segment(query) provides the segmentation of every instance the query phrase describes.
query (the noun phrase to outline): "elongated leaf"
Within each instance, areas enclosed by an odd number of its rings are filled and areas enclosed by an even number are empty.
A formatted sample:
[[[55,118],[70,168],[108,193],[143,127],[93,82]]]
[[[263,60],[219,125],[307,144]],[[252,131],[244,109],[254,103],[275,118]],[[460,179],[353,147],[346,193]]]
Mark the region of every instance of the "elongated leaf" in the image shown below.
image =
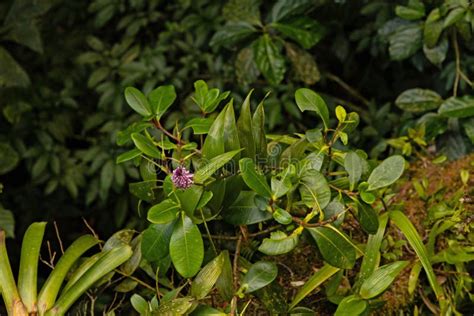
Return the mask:
[[[317,227],[315,228],[307,228],[315,240],[322,255],[325,261],[335,267],[346,269],[350,269],[354,266],[356,258],[356,253],[354,247],[347,240],[348,237],[342,235],[342,232],[336,233],[333,229],[326,227]]]
[[[0,229],[0,292],[2,296],[7,311],[9,315],[14,315],[14,303],[18,304],[21,300],[15,281],[9,260],[8,254],[6,249],[5,238],[5,232]],[[24,307],[24,313],[26,316],[27,312]]]
[[[172,221],[176,219],[177,214],[181,207],[173,201],[171,199],[167,199],[158,204],[152,206],[148,212],[147,219],[151,222],[155,224],[165,224]]]
[[[270,14],[271,20],[274,22],[282,20],[286,18],[305,11],[311,5],[311,1],[305,0],[279,0],[274,4]]]
[[[126,152],[119,155],[116,160],[116,164],[124,163],[125,162],[133,159],[141,155],[142,153],[142,151],[137,148],[131,150]]]
[[[223,299],[228,301],[231,300],[234,292],[233,285],[233,280],[232,267],[228,250],[224,250],[221,254],[223,257],[223,264],[221,273],[216,283],[216,287],[220,295]]]
[[[238,134],[240,145],[244,150],[241,157],[247,157],[253,159],[255,159],[256,148],[255,143],[253,131],[253,125],[251,113],[250,100],[253,89],[247,95],[243,103],[241,108],[241,112],[239,118],[237,122],[237,126]]]
[[[150,105],[147,99],[143,94],[142,92],[137,89],[133,87],[127,87],[125,90],[125,98],[130,107],[139,114],[143,116],[148,116],[152,114],[151,106]]]
[[[196,135],[207,134],[209,131],[214,121],[214,118],[193,118],[186,123],[185,127],[190,127],[193,129],[193,133]]]
[[[131,137],[136,147],[142,152],[150,157],[159,159],[163,156],[162,155],[161,151],[156,147],[150,139],[143,135],[138,133],[133,133]]]
[[[441,18],[440,8],[434,8],[429,14],[425,22],[424,29],[423,37],[424,43],[428,48],[432,48],[436,45],[441,34],[443,30],[443,21]]]
[[[412,112],[423,112],[431,110],[436,109],[440,106],[443,100],[439,94],[434,91],[426,89],[414,88],[416,89],[410,89],[405,91],[398,96],[395,103],[398,107],[405,111]]]
[[[446,306],[446,302],[443,290],[437,280],[436,275],[435,275],[426,249],[422,242],[422,241],[415,228],[408,218],[402,212],[398,211],[391,211],[389,214],[390,218],[406,237],[410,245],[416,253],[426,273],[429,282],[439,302],[440,306],[443,311]]]
[[[296,103],[302,112],[307,111],[313,111],[317,113],[321,118],[323,123],[326,130],[329,126],[329,112],[326,103],[318,94],[311,90],[306,88],[300,88],[295,93],[295,97]]]
[[[7,50],[0,46],[0,87],[26,87],[30,84],[30,80],[28,75],[25,71],[10,54]]]
[[[194,298],[192,297],[181,297],[183,298],[178,298],[168,301],[162,303],[156,311],[157,316],[158,315],[185,315],[187,310],[192,306]]]
[[[224,208],[223,217],[225,221],[234,225],[248,225],[258,223],[272,218],[271,212],[260,210],[255,203],[255,199],[256,193],[251,191],[241,191],[236,201],[232,205],[225,209]]]
[[[86,235],[78,238],[69,246],[58,262],[43,286],[39,294],[37,306],[40,313],[43,313],[52,307],[55,302],[60,289],[68,272],[73,265],[84,253],[95,245],[99,243],[98,239],[91,235]]]
[[[26,231],[23,239],[21,252],[20,265],[18,277],[18,290],[22,301],[26,308],[30,312],[36,310],[37,294],[37,278],[38,266],[40,251],[46,225],[46,222],[38,222],[30,225]]]
[[[292,39],[301,45],[303,48],[308,49],[312,48],[315,45],[322,39],[326,31],[325,31],[324,27],[315,20],[307,17],[300,17],[289,22],[283,23],[275,23],[271,25],[286,36]]]
[[[443,102],[438,111],[438,113],[444,116],[448,117],[457,118],[461,118],[474,116],[474,96],[467,95],[463,97],[452,97]]]
[[[216,171],[222,167],[228,162],[237,154],[242,150],[236,150],[219,155],[211,159],[208,164],[201,167],[197,171],[194,176],[194,181],[199,184],[204,182],[213,175]]]
[[[249,188],[253,190],[260,195],[267,198],[272,198],[272,192],[266,180],[264,175],[258,173],[256,169],[257,168],[254,163],[252,159],[248,158],[242,158],[239,162],[240,170],[244,181]]]
[[[357,184],[361,177],[362,173],[362,166],[363,162],[361,157],[356,153],[352,151],[346,154],[344,161],[344,167],[348,173],[349,177],[348,175],[350,186],[350,190],[353,190],[356,184]]]
[[[415,22],[406,24],[399,27],[389,38],[389,52],[391,60],[402,60],[412,56],[414,54],[421,48],[422,44],[422,39],[423,35],[422,30],[422,24]]]
[[[242,281],[242,286],[245,290],[246,293],[250,293],[262,288],[274,281],[278,273],[278,269],[275,263],[271,262],[263,261],[259,261],[251,266],[247,273],[244,277]]]
[[[61,294],[55,305],[45,314],[45,316],[60,315],[64,315],[66,312],[79,297],[96,282],[111,271],[129,259],[133,255],[130,246],[124,245],[102,253],[99,259],[69,288],[66,292]]]
[[[233,101],[231,100],[224,109],[225,113],[224,122],[224,146],[225,152],[229,152],[234,150],[238,150],[241,148],[239,139],[239,135],[236,123],[234,110],[233,105]],[[238,153],[233,159],[236,164],[240,158],[240,153]]]
[[[345,297],[339,304],[334,316],[356,316],[360,315],[366,310],[367,306],[368,305],[366,301],[354,295],[350,295],[350,296]]]
[[[179,274],[185,278],[189,278],[195,275],[200,269],[204,256],[204,248],[201,234],[196,224],[194,224],[190,218],[186,216],[182,216],[174,227],[170,242],[170,255],[174,266]]]
[[[189,188],[184,190],[179,189],[175,192],[182,209],[191,219],[197,207],[203,193],[203,187],[201,186],[193,185]]]
[[[171,237],[175,223],[171,222],[166,224],[155,224],[151,225],[144,231],[142,236],[141,251],[143,256],[147,261],[151,262],[155,262],[165,257],[169,254],[169,245]]]
[[[17,152],[12,148],[10,144],[2,142],[0,142],[0,175],[8,172],[14,169],[17,165],[20,159],[20,158]]]
[[[301,301],[319,287],[326,281],[339,271],[340,269],[332,266],[328,264],[326,264],[312,275],[305,283],[300,289],[295,296],[289,306],[290,310],[294,307]]]
[[[161,86],[157,88],[150,92],[148,96],[149,104],[150,104],[152,113],[157,116],[158,120],[166,111],[172,104],[176,98],[176,94],[174,86],[170,85],[165,86]]]
[[[213,46],[230,46],[242,40],[247,38],[253,34],[257,31],[255,27],[249,23],[241,21],[237,22],[231,22],[227,24],[214,34],[215,35],[211,38],[210,45]]]
[[[191,295],[197,299],[203,299],[212,289],[221,274],[223,268],[224,262],[224,253],[222,253],[212,260],[205,266],[201,270],[195,278],[191,286]]]
[[[225,117],[226,111],[222,110],[214,121],[209,130],[202,148],[202,152],[203,158],[208,160],[213,158],[224,153],[225,152],[224,137],[224,131]]]
[[[277,46],[272,40],[268,34],[265,34],[262,36],[253,43],[253,51],[256,64],[260,71],[270,84],[275,85],[279,83],[283,80],[286,69],[285,64],[285,58],[281,55],[280,50]]]
[[[369,185],[368,190],[370,191],[385,187],[390,185],[394,183],[403,173],[405,165],[405,161],[403,157],[398,155],[390,157],[386,159],[378,166],[373,170],[369,177],[367,181]]]
[[[363,230],[369,234],[374,234],[377,232],[379,224],[378,220],[378,216],[374,209],[369,205],[368,205],[363,202],[358,202],[357,205],[358,212],[357,216]]]
[[[312,208],[316,207],[317,210],[321,210],[326,207],[329,203],[331,199],[331,194],[329,186],[325,177],[319,172],[312,169],[307,171],[301,179],[299,189],[302,200],[307,206]]]
[[[390,285],[395,279],[398,274],[408,265],[409,261],[398,261],[383,266],[379,268],[370,275],[362,284],[359,293],[361,297],[365,299],[369,299],[379,295],[386,289],[390,286]]]
[[[253,115],[252,120],[253,133],[254,143],[255,141],[256,156],[257,160],[266,158],[267,154],[267,145],[265,133],[265,113],[263,103],[263,101],[261,101]]]
[[[271,232],[271,238],[265,238],[262,243],[259,247],[258,250],[263,253],[267,255],[278,255],[287,253],[294,249],[298,243],[298,235],[294,234],[288,235],[281,231]]]
[[[15,220],[12,212],[8,210],[3,209],[1,205],[0,206],[0,232],[2,229],[5,233],[7,238],[9,237],[13,238],[15,237],[14,230],[15,224]],[[2,186],[0,182],[0,184],[0,194]]]

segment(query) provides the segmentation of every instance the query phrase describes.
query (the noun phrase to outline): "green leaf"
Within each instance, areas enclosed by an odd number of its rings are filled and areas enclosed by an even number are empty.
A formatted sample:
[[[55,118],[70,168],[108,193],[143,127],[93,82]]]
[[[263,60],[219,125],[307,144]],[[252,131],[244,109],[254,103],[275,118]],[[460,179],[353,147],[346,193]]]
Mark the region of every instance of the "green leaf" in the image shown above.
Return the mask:
[[[250,47],[245,47],[238,53],[234,64],[236,76],[237,76],[237,80],[243,87],[254,82],[260,74],[260,73],[254,59],[253,49]]]
[[[444,21],[443,27],[446,28],[454,24],[462,19],[467,11],[465,8],[461,7],[457,7],[453,9],[452,9],[445,18]]]
[[[379,295],[385,290],[389,287],[399,273],[408,265],[409,261],[398,261],[380,267],[376,270],[362,283],[359,293],[362,298],[366,299],[370,299]]]
[[[14,303],[21,301],[10,264],[5,242],[5,232],[0,229],[0,292],[2,296],[8,314],[14,315]],[[24,310],[24,314],[28,314],[26,310]]]
[[[321,80],[321,75],[316,62],[314,58],[311,54],[295,45],[289,42],[285,42],[285,46],[286,54],[288,58],[291,62],[292,66],[296,79],[301,81],[308,85],[312,85]],[[297,115],[300,116],[299,112]]]
[[[153,143],[150,139],[143,135],[138,133],[133,133],[132,135],[132,139],[136,147],[143,153],[153,158],[159,159],[162,157],[162,153]]]
[[[311,6],[312,2],[308,0],[278,0],[273,6],[271,11],[268,15],[271,17],[271,21],[276,22],[292,16],[298,14],[302,13]]]
[[[133,294],[130,299],[130,302],[133,308],[141,315],[143,315],[147,316],[147,315],[151,314],[151,312],[150,307],[148,303],[144,298],[137,294]]]
[[[268,81],[272,85],[277,85],[283,80],[286,69],[284,56],[281,55],[280,50],[277,46],[272,40],[268,34],[265,34],[253,42],[253,50],[255,61],[259,70]]]
[[[34,19],[28,19],[26,20],[19,20],[12,23],[8,29],[9,30],[4,37],[4,40],[10,40],[27,47],[38,53],[43,54],[43,48],[41,39],[40,32],[37,26],[37,21]]]
[[[426,20],[424,26],[424,31],[423,36],[424,43],[428,48],[432,48],[436,45],[441,34],[443,30],[443,21],[441,18],[441,14],[439,8],[436,8],[431,11]]]
[[[252,124],[253,138],[255,143],[256,157],[258,159],[262,159],[266,158],[267,154],[267,144],[265,132],[265,113],[263,104],[263,100],[262,100],[255,111],[252,118]]]
[[[390,218],[395,224],[402,232],[405,236],[409,244],[413,248],[417,255],[426,273],[429,282],[439,302],[440,306],[443,311],[446,306],[446,302],[443,289],[438,282],[436,276],[434,272],[426,249],[422,242],[421,238],[418,234],[416,229],[407,217],[402,212],[398,211],[391,211],[389,214]]]
[[[129,183],[129,190],[131,194],[132,194],[141,200],[148,202],[151,202],[155,198],[153,189],[157,186],[156,185],[155,183],[151,181],[145,181],[141,182]]]
[[[0,87],[26,87],[30,84],[30,80],[28,75],[22,67],[16,61],[9,53],[9,52],[0,46]]]
[[[255,160],[256,148],[254,134],[253,124],[252,120],[250,104],[250,100],[253,90],[251,90],[247,95],[243,103],[241,108],[241,112],[239,118],[237,122],[237,126],[238,134],[240,145],[244,150],[241,157],[247,157]]]
[[[319,172],[313,169],[309,169],[303,176],[300,181],[301,185],[300,184],[299,189],[301,196],[302,200],[307,206],[312,208],[316,207],[317,210],[321,210],[326,207],[329,203],[331,199],[331,192],[329,186],[325,177]]]
[[[147,261],[151,262],[155,262],[169,255],[169,245],[175,222],[170,222],[166,224],[153,224],[148,227],[143,233],[142,237],[141,250],[143,256]]]
[[[258,194],[264,197],[268,198],[272,198],[272,192],[266,180],[265,176],[257,172],[257,168],[254,163],[252,159],[248,158],[242,158],[239,162],[240,169],[242,177],[247,186]]]
[[[444,101],[440,107],[438,113],[446,117],[455,118],[462,118],[474,116],[474,96],[470,95],[467,95],[462,97],[451,97]]]
[[[191,127],[193,130],[193,134],[198,135],[207,134],[209,131],[214,121],[214,118],[193,118],[186,123],[185,127]]]
[[[175,191],[175,193],[180,203],[182,210],[191,218],[193,218],[194,211],[195,211],[203,193],[203,186],[192,185],[189,189],[179,189]]]
[[[237,129],[234,110],[233,105],[233,101],[231,100],[224,109],[225,113],[224,122],[224,144],[225,152],[229,152],[234,150],[238,150],[241,148],[240,144],[238,131]],[[234,157],[234,161],[237,163],[240,157],[240,154],[238,154]]]
[[[170,222],[176,219],[177,214],[181,207],[173,201],[171,199],[167,199],[158,204],[151,207],[148,212],[147,219],[151,222],[155,224],[165,224]]]
[[[327,106],[325,102],[318,94],[311,90],[306,88],[299,88],[295,93],[295,97],[296,103],[301,111],[303,112],[307,110],[316,112],[321,118],[323,122],[326,131],[329,126],[329,112]]]
[[[292,218],[290,214],[286,211],[281,208],[277,207],[273,213],[273,218],[279,223],[285,225],[292,223]]]
[[[317,227],[315,228],[307,228],[315,240],[322,255],[325,261],[335,267],[346,269],[352,269],[355,263],[356,257],[355,247],[348,241],[348,237],[341,232],[335,231],[336,230],[328,227]]]
[[[116,160],[116,164],[120,164],[133,159],[140,156],[143,153],[137,148],[136,148],[129,151],[123,153],[118,156]]]
[[[181,298],[176,298],[172,300],[168,301],[162,303],[156,311],[156,315],[185,315],[188,310],[190,309],[193,304],[194,298],[192,297],[183,297]]]
[[[423,45],[423,51],[427,59],[433,64],[439,67],[441,66],[447,55],[449,44],[447,38],[448,37],[443,37],[439,43],[431,48],[430,49],[427,45]]]
[[[205,298],[212,289],[221,274],[223,268],[224,262],[224,253],[222,253],[212,260],[205,266],[201,270],[198,274],[194,279],[192,284],[190,292],[192,296],[199,300]]]
[[[20,265],[18,275],[18,291],[22,301],[28,312],[32,312],[36,310],[37,294],[37,275],[41,244],[43,240],[44,233],[46,225],[46,222],[37,222],[30,225],[26,231],[23,240],[21,250]]]
[[[221,254],[224,258],[223,257],[223,262],[222,271],[216,283],[216,287],[220,295],[224,300],[229,301],[232,299],[234,293],[233,282],[233,276],[232,267],[228,250],[224,250]]]
[[[389,40],[389,52],[391,60],[402,60],[412,56],[414,54],[421,48],[422,44],[422,25],[418,23],[413,22],[408,24],[403,25],[397,29],[394,33],[390,35]]]
[[[356,153],[352,151],[346,154],[344,161],[344,167],[348,173],[348,175],[350,186],[350,190],[354,190],[355,186],[358,182],[360,179],[362,175],[362,166],[363,162],[361,157]]]
[[[0,230],[6,231],[5,232],[7,238],[9,237],[14,238],[15,236],[14,232],[15,224],[15,220],[12,212],[8,210],[3,209],[1,205],[0,206]],[[1,192],[2,186],[0,182],[0,194]]]
[[[377,231],[379,225],[378,220],[378,216],[374,209],[369,205],[366,204],[362,202],[358,202],[357,205],[358,212],[357,216],[363,230],[369,234],[375,234]]]
[[[44,284],[38,296],[37,306],[40,313],[44,313],[53,306],[55,302],[60,289],[67,274],[79,258],[88,250],[95,245],[99,243],[98,239],[91,235],[84,235],[75,240],[67,249],[55,266],[55,267]]]
[[[440,106],[443,100],[439,94],[431,90],[416,88],[405,91],[396,98],[395,104],[401,109],[405,111],[417,113],[431,110],[436,109]]]
[[[16,167],[18,163],[20,158],[17,152],[7,143],[0,142],[0,175],[8,172],[12,170]]]
[[[194,176],[194,181],[199,184],[203,183],[215,173],[215,172],[222,167],[241,151],[241,149],[239,149],[219,155],[211,159],[208,164],[200,167],[196,172]]]
[[[204,159],[211,159],[215,157],[224,153],[225,152],[224,137],[224,128],[226,111],[224,108],[219,114],[212,124],[207,135],[202,148],[202,155]]]
[[[276,278],[278,273],[278,269],[275,263],[271,262],[264,261],[260,261],[253,264],[245,275],[242,281],[242,289],[243,287],[246,293],[250,293],[260,289],[266,286],[272,282]]]
[[[145,117],[151,115],[152,113],[151,106],[143,93],[137,89],[133,87],[127,87],[125,90],[125,98],[130,107],[139,114]]]
[[[368,305],[366,301],[360,298],[355,295],[350,295],[346,297],[339,303],[339,304],[334,316],[357,316],[363,314],[366,309],[367,309],[367,305]]]
[[[425,14],[425,8],[423,4],[421,2],[421,6],[414,7],[412,6],[402,6],[398,5],[395,7],[395,11],[396,15],[406,20],[417,20],[422,18]]]
[[[270,238],[265,238],[262,243],[259,247],[258,250],[263,253],[267,255],[273,256],[287,253],[294,249],[298,243],[298,235],[296,234],[287,235],[281,231],[276,231],[271,233]]]
[[[186,216],[182,216],[174,227],[170,242],[170,254],[173,264],[177,271],[182,277],[187,278],[193,277],[200,269],[204,256],[204,248],[201,234],[196,224],[194,224],[190,218]]]
[[[260,210],[255,203],[255,199],[256,193],[251,191],[241,191],[237,199],[233,204],[223,211],[223,217],[225,221],[231,224],[236,225],[248,225],[258,223],[273,218],[270,212]]]
[[[300,17],[298,18],[286,23],[274,23],[270,25],[279,31],[286,36],[300,44],[303,48],[308,49],[312,48],[315,45],[322,39],[326,32],[325,28],[315,20],[307,17]]]
[[[64,315],[79,297],[95,283],[100,279],[129,259],[132,255],[132,251],[130,247],[131,246],[123,245],[102,253],[98,260],[71,286],[64,292],[60,296],[56,303],[44,316],[60,315]]]
[[[325,265],[321,268],[310,277],[300,289],[295,296],[289,306],[289,310],[293,308],[300,302],[309,295],[316,289],[322,285],[326,281],[339,271],[340,269],[327,264],[323,264]]]
[[[372,171],[367,181],[369,185],[368,192],[374,190],[388,186],[394,183],[403,173],[405,166],[405,162],[404,157],[397,155],[390,157],[386,159]]]
[[[243,21],[237,22],[228,22],[225,26],[220,28],[213,36],[210,42],[210,46],[224,46],[228,47],[233,45],[243,40],[256,33],[257,29],[251,24]]]
[[[244,21],[256,25],[261,25],[259,8],[260,2],[253,0],[229,0],[224,6],[222,10],[222,15],[226,21]]]
[[[166,86],[161,86],[157,88],[150,92],[148,96],[149,103],[151,107],[151,111],[159,120],[163,115],[176,99],[176,94],[174,86],[170,85],[164,85]]]
[[[192,312],[191,316],[210,316],[208,315],[217,316],[226,316],[227,314],[209,306],[204,305],[200,305]]]

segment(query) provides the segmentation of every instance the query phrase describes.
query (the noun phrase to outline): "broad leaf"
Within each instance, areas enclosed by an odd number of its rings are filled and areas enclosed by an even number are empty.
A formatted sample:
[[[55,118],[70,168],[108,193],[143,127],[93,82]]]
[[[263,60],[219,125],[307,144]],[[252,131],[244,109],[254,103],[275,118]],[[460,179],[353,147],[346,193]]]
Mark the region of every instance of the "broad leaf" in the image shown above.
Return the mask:
[[[272,26],[286,36],[292,39],[301,45],[303,48],[308,49],[312,48],[315,45],[322,39],[326,32],[323,26],[317,22],[317,21],[307,17],[300,17],[298,18],[286,23],[276,23],[272,24]]]
[[[201,270],[195,278],[191,286],[191,295],[197,299],[203,299],[210,292],[220,276],[223,269],[225,256],[224,253],[222,253],[212,260],[205,266]]]
[[[281,231],[271,232],[270,238],[265,238],[262,243],[259,247],[258,250],[263,253],[267,255],[278,255],[287,253],[294,249],[298,243],[298,235],[294,234],[289,236]]]
[[[7,143],[0,142],[0,175],[8,172],[14,169],[17,165],[20,159],[20,158],[17,152]]]
[[[339,303],[339,304],[334,316],[357,316],[363,314],[366,309],[368,305],[366,301],[360,298],[355,295],[350,295],[346,297]]]
[[[162,157],[162,153],[153,143],[149,138],[139,133],[133,133],[132,135],[132,139],[135,145],[140,151],[149,156],[153,158],[159,159]]]
[[[226,111],[222,110],[212,124],[209,130],[201,150],[202,151],[202,155],[204,159],[211,159],[215,157],[224,153],[225,152],[224,141],[224,131],[225,115]]]
[[[146,117],[146,116],[150,116],[152,113],[151,105],[149,103],[147,99],[143,93],[137,89],[133,87],[127,87],[125,90],[125,98],[130,107],[139,114]]]
[[[308,0],[279,0],[274,4],[269,16],[273,22],[279,21],[297,14],[303,13],[305,10],[311,6],[312,2]]]
[[[331,192],[329,186],[325,177],[319,172],[315,170],[308,170],[303,176],[300,181],[299,190],[301,195],[302,200],[308,207],[315,208],[315,206],[317,210],[321,210],[326,207],[329,203],[331,199]]]
[[[231,22],[220,28],[214,35],[211,39],[210,44],[212,46],[229,46],[233,45],[242,40],[247,38],[253,34],[256,33],[257,29],[249,23],[241,21],[237,22]]]
[[[316,112],[321,118],[323,122],[325,129],[327,129],[329,125],[329,112],[327,106],[325,102],[318,94],[311,90],[306,88],[301,88],[296,91],[295,95],[295,99],[299,109],[303,112],[307,110]]]
[[[405,91],[396,98],[395,104],[400,108],[405,111],[412,112],[423,112],[431,110],[436,109],[440,106],[443,100],[439,94],[431,90],[416,88]]]
[[[178,221],[174,228],[170,242],[170,255],[174,266],[179,274],[185,278],[189,278],[195,275],[200,269],[204,256],[204,248],[201,234],[196,224],[194,224],[190,218],[186,216],[182,216]]]
[[[222,167],[242,150],[233,150],[235,151],[228,152],[217,156],[213,158],[205,165],[200,167],[197,171],[194,176],[194,181],[199,184],[203,183],[215,173],[219,169]]]
[[[169,254],[169,244],[173,230],[174,226],[174,221],[166,224],[153,224],[149,226],[146,230],[144,230],[142,235],[141,250],[143,256],[146,260],[150,262],[154,262],[159,260],[165,257]]]
[[[255,61],[260,71],[270,84],[275,85],[279,83],[283,80],[286,69],[284,57],[281,55],[280,50],[277,46],[272,40],[268,34],[265,34],[262,36],[253,43],[253,49]]]
[[[356,153],[352,151],[346,154],[344,161],[344,167],[348,173],[348,175],[350,186],[350,190],[353,190],[360,179],[362,174],[363,162],[361,157]]]
[[[246,293],[250,293],[260,289],[266,286],[272,282],[277,277],[278,271],[276,264],[272,262],[260,261],[251,266],[247,273],[245,275],[242,281],[242,286],[245,290]]]
[[[370,299],[381,294],[385,290],[389,287],[399,273],[408,265],[409,261],[398,261],[380,267],[376,270],[362,283],[359,293],[362,298],[366,299]]]
[[[148,96],[149,103],[151,106],[151,110],[153,114],[157,116],[158,120],[163,115],[176,99],[176,94],[174,86],[170,85],[162,86],[157,88],[150,92]]]
[[[368,190],[370,191],[385,187],[390,185],[394,183],[403,173],[405,166],[405,161],[402,156],[396,155],[397,156],[392,156],[386,159],[372,171],[367,181],[369,185]]]
[[[379,225],[378,220],[378,216],[374,209],[371,206],[366,204],[362,202],[358,202],[357,205],[358,212],[357,216],[363,230],[369,234],[375,234],[377,231]]]
[[[9,53],[9,52],[0,46],[0,87],[25,87],[30,84],[30,80],[27,73],[25,71]]]
[[[272,218],[271,212],[260,210],[255,203],[255,199],[256,193],[251,191],[241,191],[236,201],[230,206],[223,211],[223,217],[225,221],[234,225],[248,225],[258,223]]]
[[[440,8],[434,8],[430,13],[425,21],[423,39],[424,43],[428,48],[432,48],[436,45],[441,34],[443,30],[443,21],[441,18]]]
[[[185,127],[190,127],[193,129],[193,133],[196,135],[207,134],[209,131],[214,121],[214,118],[193,118],[186,123]]]
[[[444,116],[454,118],[462,118],[474,116],[474,96],[470,95],[467,95],[462,97],[452,97],[444,101],[440,107],[438,113]]]
[[[151,222],[155,224],[165,224],[170,222],[176,219],[178,211],[180,210],[180,206],[170,199],[167,199],[158,204],[151,207],[148,212],[147,219]]]
[[[356,251],[352,244],[348,241],[348,237],[341,232],[335,232],[336,228],[322,227],[318,227],[314,228],[307,228],[315,240],[322,255],[325,261],[335,267],[343,269],[350,269],[354,266],[356,258]]]
[[[414,22],[409,24],[403,25],[396,30],[389,38],[389,52],[391,60],[402,60],[412,56],[414,54],[421,48],[422,44],[422,25]]]
[[[263,197],[270,198],[272,197],[272,192],[268,184],[264,175],[258,173],[257,168],[254,163],[252,159],[248,158],[243,158],[239,161],[239,165],[242,177],[247,186]]]
[[[189,188],[185,189],[179,189],[175,191],[175,193],[179,201],[182,210],[191,218],[192,218],[195,211],[200,201],[203,194],[203,187],[201,186],[193,185]]]

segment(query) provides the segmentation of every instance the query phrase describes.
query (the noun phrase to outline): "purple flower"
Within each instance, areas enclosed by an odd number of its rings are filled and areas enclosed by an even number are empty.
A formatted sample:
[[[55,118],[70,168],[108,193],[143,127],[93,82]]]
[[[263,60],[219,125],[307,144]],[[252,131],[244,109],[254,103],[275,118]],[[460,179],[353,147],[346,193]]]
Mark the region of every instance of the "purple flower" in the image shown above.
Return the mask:
[[[182,189],[186,189],[190,187],[194,182],[193,180],[194,174],[189,171],[183,166],[178,166],[173,172],[172,177],[172,181],[174,185],[178,188]]]

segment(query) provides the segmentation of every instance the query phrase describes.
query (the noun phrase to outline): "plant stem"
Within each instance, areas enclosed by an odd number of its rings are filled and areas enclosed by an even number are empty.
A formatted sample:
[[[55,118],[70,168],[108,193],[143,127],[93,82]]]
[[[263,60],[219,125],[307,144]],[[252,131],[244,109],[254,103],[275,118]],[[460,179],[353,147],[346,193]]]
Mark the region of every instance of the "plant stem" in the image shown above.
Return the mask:
[[[238,273],[238,259],[239,259],[242,240],[242,234],[239,234],[238,240],[237,242],[233,263],[233,283],[234,291],[236,291],[238,287],[238,278],[239,280]],[[238,297],[235,293],[231,301],[231,308],[230,315],[232,316],[236,316],[237,304]]]

